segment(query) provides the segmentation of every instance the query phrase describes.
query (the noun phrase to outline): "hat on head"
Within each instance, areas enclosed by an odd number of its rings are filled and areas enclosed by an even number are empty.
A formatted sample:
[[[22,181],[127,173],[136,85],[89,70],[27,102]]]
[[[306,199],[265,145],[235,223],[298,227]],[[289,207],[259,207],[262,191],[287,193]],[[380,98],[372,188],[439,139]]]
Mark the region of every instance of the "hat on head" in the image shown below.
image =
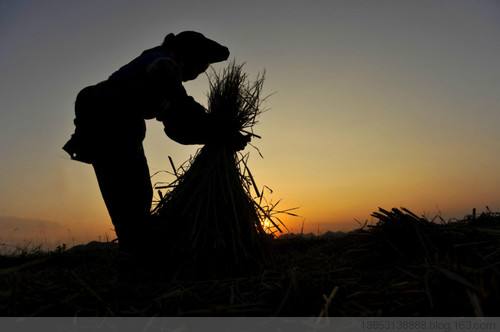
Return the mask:
[[[202,60],[211,63],[215,63],[227,60],[230,54],[228,48],[206,37],[201,33],[193,31],[184,31],[175,35],[171,33],[166,36],[163,42],[163,45],[174,50],[183,58],[187,60]]]

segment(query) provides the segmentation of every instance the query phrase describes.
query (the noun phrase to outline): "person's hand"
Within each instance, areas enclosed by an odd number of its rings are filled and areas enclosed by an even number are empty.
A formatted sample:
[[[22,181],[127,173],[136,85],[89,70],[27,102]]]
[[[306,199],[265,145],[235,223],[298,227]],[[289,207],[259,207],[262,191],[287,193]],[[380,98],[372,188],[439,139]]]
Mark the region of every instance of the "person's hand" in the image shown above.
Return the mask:
[[[235,151],[239,151],[243,150],[250,141],[251,139],[251,135],[244,135],[239,132],[238,132],[233,139],[233,147]]]

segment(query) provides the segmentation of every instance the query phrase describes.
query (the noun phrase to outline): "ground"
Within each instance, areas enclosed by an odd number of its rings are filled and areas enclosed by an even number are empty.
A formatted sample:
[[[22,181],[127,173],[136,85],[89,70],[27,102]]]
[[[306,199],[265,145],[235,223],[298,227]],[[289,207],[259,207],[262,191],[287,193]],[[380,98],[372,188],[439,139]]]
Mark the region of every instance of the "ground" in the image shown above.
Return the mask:
[[[116,244],[96,242],[68,249],[61,247],[51,252],[25,252],[14,255],[0,256],[0,315],[5,316],[331,316],[500,316],[500,272],[500,215],[490,212],[455,222],[433,222],[416,216],[407,210],[378,211],[379,223],[344,234],[331,233],[320,236],[294,235],[273,240],[271,244],[272,260],[261,270],[246,276],[210,279],[184,279],[172,274],[161,259],[149,259],[133,260],[120,254]]]

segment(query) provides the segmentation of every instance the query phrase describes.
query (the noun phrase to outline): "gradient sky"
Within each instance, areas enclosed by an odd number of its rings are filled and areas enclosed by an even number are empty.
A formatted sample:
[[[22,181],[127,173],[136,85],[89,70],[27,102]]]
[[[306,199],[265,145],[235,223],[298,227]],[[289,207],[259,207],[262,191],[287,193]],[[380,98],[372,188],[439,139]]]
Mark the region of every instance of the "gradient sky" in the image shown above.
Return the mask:
[[[263,153],[264,159],[253,153],[250,165],[259,185],[267,185],[275,190],[274,199],[283,198],[283,207],[298,207],[303,219],[288,220],[290,228],[295,231],[304,220],[306,230],[348,229],[358,226],[354,219],[365,221],[378,206],[387,208],[405,206],[420,214],[461,217],[474,207],[500,209],[500,1],[495,1],[231,1],[0,1],[0,228],[4,242],[24,230],[10,230],[20,220],[56,225],[78,240],[110,232],[112,226],[98,189],[92,166],[70,160],[61,148],[73,131],[74,99],[80,89],[105,79],[114,71],[148,48],[158,45],[169,31],[197,30],[229,47],[233,58],[245,63],[251,78],[264,69],[267,73],[266,93],[276,92],[265,105],[270,108],[254,131],[264,138],[253,141]],[[169,168],[167,156],[179,163],[196,151],[197,146],[182,146],[168,139],[163,133],[161,123],[151,120],[149,124],[145,146],[151,172]],[[201,77],[185,87],[200,103],[206,104],[207,78]]]

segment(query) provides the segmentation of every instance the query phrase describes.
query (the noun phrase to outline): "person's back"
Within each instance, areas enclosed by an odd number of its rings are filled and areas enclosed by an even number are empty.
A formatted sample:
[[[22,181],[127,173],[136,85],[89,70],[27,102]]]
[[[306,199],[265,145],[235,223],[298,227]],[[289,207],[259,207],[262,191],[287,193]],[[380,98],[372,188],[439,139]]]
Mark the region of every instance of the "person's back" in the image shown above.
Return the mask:
[[[185,95],[180,77],[178,65],[172,60],[169,52],[160,46],[144,51],[143,53],[113,73],[107,80],[85,88],[78,94],[75,104],[75,122],[76,128],[74,142],[82,151],[75,151],[74,159],[88,162],[88,154],[106,154],[124,150],[140,145],[145,137],[146,126],[144,120],[157,117],[161,110],[162,102],[167,99],[175,98],[174,94]],[[162,82],[157,82],[154,64],[157,59],[170,59],[171,67],[161,69]],[[81,158],[78,153],[85,154]]]

